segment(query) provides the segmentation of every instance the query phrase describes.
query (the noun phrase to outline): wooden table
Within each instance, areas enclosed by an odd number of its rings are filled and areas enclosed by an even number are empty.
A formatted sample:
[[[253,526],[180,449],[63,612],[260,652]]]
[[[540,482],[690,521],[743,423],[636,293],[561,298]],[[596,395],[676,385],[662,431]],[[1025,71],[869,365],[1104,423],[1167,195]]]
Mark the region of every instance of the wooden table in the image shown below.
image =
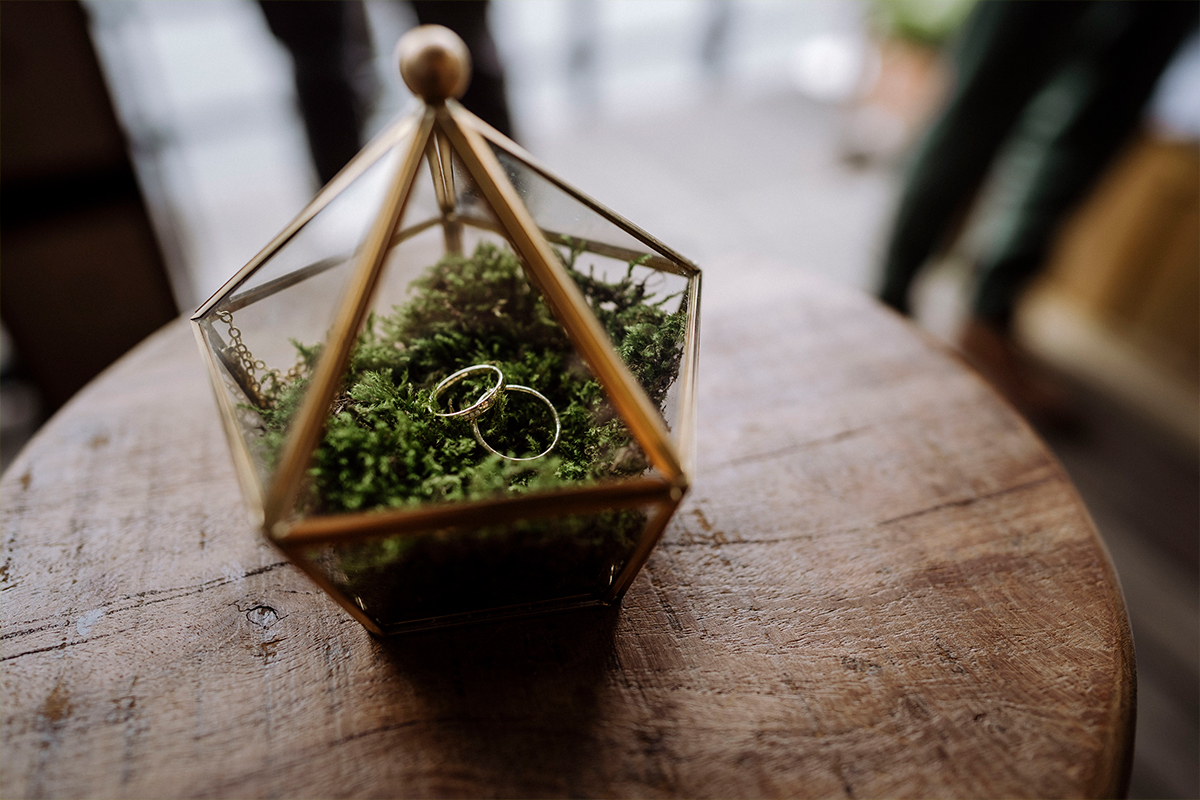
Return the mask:
[[[730,268],[706,274],[698,477],[693,491],[619,611],[576,612],[376,641],[255,535],[243,509],[206,376],[185,323],[170,324],[107,371],[43,428],[1,482],[5,557],[0,572],[1,796],[189,797],[548,796],[694,797],[1103,796],[1122,792],[1132,746],[1134,663],[1123,601],[1105,550],[1064,471],[1019,417],[948,353],[863,296],[781,269]]]

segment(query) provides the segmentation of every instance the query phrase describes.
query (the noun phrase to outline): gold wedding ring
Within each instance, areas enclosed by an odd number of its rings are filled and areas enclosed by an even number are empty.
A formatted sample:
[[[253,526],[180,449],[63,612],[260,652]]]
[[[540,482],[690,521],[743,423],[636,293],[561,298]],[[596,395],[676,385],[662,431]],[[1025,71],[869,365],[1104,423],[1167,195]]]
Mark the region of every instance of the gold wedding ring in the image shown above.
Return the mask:
[[[463,368],[446,377],[435,386],[428,407],[429,412],[438,417],[470,420],[475,440],[489,452],[510,461],[531,461],[549,454],[558,443],[561,435],[561,422],[557,411],[549,400],[539,392],[529,387],[520,385],[508,385],[501,370],[491,364],[478,364]],[[478,418],[494,405],[503,392],[523,393],[535,397],[548,407],[554,420],[554,436],[550,445],[537,455],[526,457],[509,456],[494,449],[484,438],[478,424]],[[493,373],[496,379],[495,385],[485,391],[472,405],[458,411],[440,412],[435,410],[434,405],[443,392],[466,378],[482,373]]]
[[[496,450],[487,443],[483,437],[479,427],[477,418],[471,420],[472,428],[476,441],[488,451],[505,459],[513,461],[531,461],[542,457],[550,453],[558,443],[561,433],[561,423],[556,410],[550,401],[539,392],[529,387],[518,385],[507,385],[504,391],[529,394],[542,401],[549,409],[553,417],[555,429],[553,440],[550,445],[537,455],[526,457],[515,457],[507,455]]]
[[[505,378],[500,369],[490,364],[478,364],[461,369],[446,377],[435,386],[428,409],[433,415],[444,418],[460,418],[473,421],[493,405],[505,388]],[[495,374],[496,384],[484,392],[476,402],[465,408],[457,411],[441,412],[434,410],[433,405],[444,391],[472,375],[489,372]]]

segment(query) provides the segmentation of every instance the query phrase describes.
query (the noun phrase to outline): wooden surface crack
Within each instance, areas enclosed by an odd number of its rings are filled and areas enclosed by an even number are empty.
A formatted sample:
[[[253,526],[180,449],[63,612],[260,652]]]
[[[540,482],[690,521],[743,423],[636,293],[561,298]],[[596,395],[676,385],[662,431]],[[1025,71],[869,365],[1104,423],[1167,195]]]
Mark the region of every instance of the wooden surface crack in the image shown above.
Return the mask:
[[[685,538],[664,539],[658,546],[663,549],[683,549],[720,546],[778,545],[796,541],[811,540],[815,537],[830,534],[846,535],[881,527],[907,520],[917,518],[951,508],[963,507],[1033,488],[1060,477],[1057,475],[1049,475],[997,490],[993,492],[941,503],[876,522],[843,528],[823,529],[813,529],[776,536],[749,538],[719,530],[719,538],[691,533],[687,527],[688,523],[681,519],[676,524],[683,526]],[[701,524],[707,531],[714,531],[713,525],[702,519]]]
[[[0,657],[0,663],[35,654],[59,650],[64,650],[82,644],[107,638],[118,635],[123,635],[126,631],[116,631],[116,632],[83,638],[73,641],[63,641],[58,644],[34,649],[7,656]]]
[[[239,575],[224,576],[188,586],[163,589],[151,589],[136,593],[123,595],[97,607],[104,610],[106,615],[119,613],[129,610],[198,594],[213,588],[230,584],[289,565],[290,561],[284,560],[247,571]],[[17,631],[13,631],[0,635],[0,641],[12,638],[17,638],[57,627],[56,623]],[[29,621],[25,624],[36,624],[52,618],[43,618]],[[117,605],[132,599],[138,599],[135,603],[124,605]],[[0,657],[1,661],[18,656]],[[159,597],[155,595],[168,595]],[[154,599],[143,599],[150,597]]]
[[[409,721],[397,723],[390,723],[373,727],[369,729],[353,733],[347,735],[332,741],[330,745],[334,747],[367,737],[379,734],[411,727],[419,724],[422,720],[409,720]]]
[[[766,461],[830,444],[834,444],[856,436],[873,428],[873,424],[843,431],[829,436],[794,443],[768,451],[740,456],[718,463],[707,468],[708,472],[715,471],[745,464]]]
[[[980,495],[976,495],[958,500],[941,503],[878,522],[875,526],[884,526],[903,521],[928,515],[951,508],[968,506],[978,502],[993,499],[1026,490],[1046,483],[1053,480],[1057,480],[1061,477],[1056,474],[1035,479],[1001,489],[991,493]]]

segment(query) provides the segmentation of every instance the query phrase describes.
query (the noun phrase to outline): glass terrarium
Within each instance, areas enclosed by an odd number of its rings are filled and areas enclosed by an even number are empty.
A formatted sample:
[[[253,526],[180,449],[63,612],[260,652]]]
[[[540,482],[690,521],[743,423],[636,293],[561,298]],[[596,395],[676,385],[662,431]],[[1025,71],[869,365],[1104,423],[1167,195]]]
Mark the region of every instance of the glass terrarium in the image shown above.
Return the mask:
[[[456,103],[470,72],[467,50],[451,31],[431,26],[408,33],[398,49],[403,77],[417,96],[413,109],[363,149],[274,240],[191,317],[210,372],[243,490],[267,537],[362,624],[377,633],[561,608],[619,603],[688,488],[694,430],[700,272],[691,262],[550,174],[527,153]]]

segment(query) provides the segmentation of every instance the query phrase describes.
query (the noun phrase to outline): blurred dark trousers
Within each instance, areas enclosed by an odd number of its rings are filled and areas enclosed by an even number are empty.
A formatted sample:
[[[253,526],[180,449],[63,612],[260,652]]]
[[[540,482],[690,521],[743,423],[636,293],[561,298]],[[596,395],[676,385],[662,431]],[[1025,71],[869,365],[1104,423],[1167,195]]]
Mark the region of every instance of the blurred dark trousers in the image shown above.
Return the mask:
[[[1064,214],[1082,197],[1136,126],[1157,79],[1198,18],[1195,2],[979,2],[968,19],[954,53],[955,85],[946,106],[918,148],[909,171],[885,261],[881,300],[904,313],[909,313],[909,287],[920,268],[946,241],[1001,149],[1007,148],[1001,193],[1003,210],[979,264],[973,311],[979,319],[1001,329],[1009,325],[1018,294],[1043,263],[1051,239]]]
[[[367,110],[364,95],[371,90],[359,84],[369,83],[371,49],[364,4],[339,0],[259,0],[271,32],[287,47],[294,60],[297,93],[313,159],[322,184],[326,183],[358,152]],[[487,25],[488,2],[445,2],[414,0],[411,4],[420,24],[441,24],[459,33],[472,53],[473,77],[461,101],[469,109],[506,135],[512,135],[502,67]]]

